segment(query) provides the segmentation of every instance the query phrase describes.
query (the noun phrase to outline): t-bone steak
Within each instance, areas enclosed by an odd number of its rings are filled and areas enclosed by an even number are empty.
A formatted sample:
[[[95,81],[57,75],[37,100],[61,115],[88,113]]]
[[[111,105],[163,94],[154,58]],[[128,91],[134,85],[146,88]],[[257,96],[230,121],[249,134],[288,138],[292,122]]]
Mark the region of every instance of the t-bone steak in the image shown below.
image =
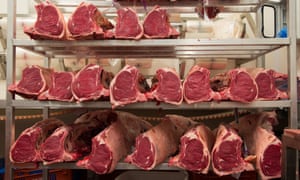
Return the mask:
[[[35,23],[33,27],[24,27],[24,32],[29,35],[32,39],[48,39],[59,40],[66,39],[67,37],[67,33],[65,21],[63,16],[59,9],[53,4],[49,1],[45,1],[35,6],[35,7],[37,14],[37,18]]]
[[[142,134],[137,137],[136,139],[134,152],[126,157],[125,161],[133,164],[142,169],[146,170],[150,170],[154,168],[161,163],[165,161],[168,157],[172,155],[178,150],[180,138],[187,130],[195,125],[195,124],[191,119],[177,115],[167,115],[159,124]]]
[[[210,71],[207,69],[198,65],[194,65],[191,69],[188,74],[183,83],[183,96],[185,101],[189,104],[199,102],[215,100],[221,100],[221,97],[219,93],[212,90],[210,84]]]
[[[130,153],[131,148],[134,144],[134,140],[139,134],[144,132],[152,126],[147,122],[142,120],[138,117],[132,114],[124,112],[114,112],[117,118],[112,124],[97,135],[92,139],[92,152],[82,160],[78,161],[77,165],[91,170],[98,174],[103,174],[112,172],[115,168],[118,162],[128,154]]]
[[[159,38],[164,38],[177,37],[179,36],[179,32],[174,28],[170,25],[169,18],[167,12],[167,10],[159,7],[160,6],[154,6],[154,8],[150,11],[149,11],[144,19],[143,24],[144,31],[144,35],[145,37],[150,39]]]
[[[191,129],[187,132],[181,137],[180,150],[179,154],[169,159],[169,165],[171,166],[175,166],[191,171],[204,174],[208,173],[210,165],[211,160],[211,156],[210,153],[214,143],[215,139],[214,135],[210,129],[207,126],[203,125],[198,125],[198,126]]]
[[[46,119],[38,122],[23,131],[12,145],[10,149],[10,158],[11,162],[18,163],[34,162],[38,162],[41,161],[40,151],[40,147],[44,140],[51,135],[53,131],[64,124],[63,122],[57,119],[51,118],[50,119]]]

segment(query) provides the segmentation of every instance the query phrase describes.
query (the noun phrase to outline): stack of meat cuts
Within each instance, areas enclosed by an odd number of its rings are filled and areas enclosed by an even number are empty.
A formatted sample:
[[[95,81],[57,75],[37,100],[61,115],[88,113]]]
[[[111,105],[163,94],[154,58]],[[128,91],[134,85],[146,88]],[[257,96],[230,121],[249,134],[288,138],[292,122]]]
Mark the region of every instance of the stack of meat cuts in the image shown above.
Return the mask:
[[[164,161],[178,150],[178,146],[181,136],[189,129],[195,125],[195,124],[191,119],[184,117],[176,115],[167,115],[159,124],[142,134],[137,137],[136,139],[134,152],[126,157],[125,161],[133,164],[142,169],[146,170],[150,170]]]

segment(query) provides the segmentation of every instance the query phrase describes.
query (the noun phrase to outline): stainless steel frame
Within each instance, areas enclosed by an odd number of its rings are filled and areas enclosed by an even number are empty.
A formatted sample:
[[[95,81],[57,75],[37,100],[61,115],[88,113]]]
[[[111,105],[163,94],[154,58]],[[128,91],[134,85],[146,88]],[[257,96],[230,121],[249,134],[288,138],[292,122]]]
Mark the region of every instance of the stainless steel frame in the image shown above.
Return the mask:
[[[289,109],[289,128],[298,128],[297,115],[296,59],[296,51],[295,14],[296,4],[294,0],[286,0],[288,18],[289,38],[283,39],[254,39],[216,40],[194,39],[148,40],[133,41],[119,40],[78,41],[42,41],[20,40],[16,39],[15,35],[16,29],[16,0],[8,0],[8,20],[7,43],[7,86],[15,82],[15,57],[16,47],[24,48],[43,55],[49,58],[56,57],[60,58],[66,56],[79,57],[86,53],[91,56],[114,57],[172,57],[176,58],[193,57],[225,57],[235,59],[238,61],[246,61],[263,56],[267,53],[282,47],[288,47],[288,63],[290,100],[277,101],[258,101],[248,104],[244,104],[232,102],[224,102],[218,103],[214,102],[200,103],[191,105],[185,104],[180,106],[176,106],[165,104],[157,105],[151,102],[134,104],[119,108],[147,109],[159,108],[166,109],[208,109],[261,108],[284,107]],[[13,169],[15,166],[9,161],[9,152],[10,146],[15,139],[15,125],[14,112],[16,108],[27,109],[33,109],[38,108],[43,110],[44,118],[48,117],[49,108],[109,108],[112,106],[107,102],[68,103],[54,102],[43,102],[28,100],[15,100],[15,97],[7,92],[6,105],[6,127],[5,140],[6,144],[5,149],[6,164],[5,166],[6,170],[5,179],[13,179]],[[227,0],[225,5],[221,3],[225,1],[211,0],[213,1],[206,1],[218,6],[224,6],[226,11],[238,12],[241,11],[257,12],[263,0],[240,0],[238,4],[230,4]],[[283,159],[283,179],[298,179],[298,155],[295,150],[287,156],[289,157]],[[41,169],[64,168],[76,168],[73,164],[64,163],[51,166],[42,166]],[[173,7],[174,11],[186,13],[185,3],[177,6],[169,1],[168,6]],[[135,167],[125,163],[120,163],[117,169],[135,169]],[[171,170],[164,164],[157,168],[163,170]],[[47,171],[44,171],[43,179],[47,179]],[[62,4],[60,8],[65,8]],[[289,166],[287,169],[287,161]],[[136,6],[141,9],[141,6]],[[191,7],[188,7],[190,12]]]

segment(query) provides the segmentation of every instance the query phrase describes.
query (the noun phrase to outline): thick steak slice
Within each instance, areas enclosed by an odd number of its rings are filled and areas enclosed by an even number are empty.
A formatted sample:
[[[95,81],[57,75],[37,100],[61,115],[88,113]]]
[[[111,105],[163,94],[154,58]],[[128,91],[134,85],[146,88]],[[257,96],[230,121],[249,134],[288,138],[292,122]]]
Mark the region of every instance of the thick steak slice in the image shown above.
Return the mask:
[[[91,151],[92,138],[104,129],[116,119],[114,114],[109,111],[95,111],[93,112],[89,112],[76,119],[74,123],[70,125],[66,125],[59,128],[49,136],[41,146],[41,151],[40,149],[42,159],[44,162],[44,164],[50,164],[59,162],[70,161],[74,161],[90,153]]]
[[[211,158],[210,153],[214,143],[215,139],[214,135],[210,129],[204,125],[198,125],[198,126],[191,129],[187,132],[181,137],[180,151],[178,155],[169,159],[169,165],[171,166],[175,166],[191,171],[204,174],[208,173],[209,168],[210,166]]]
[[[43,92],[47,91],[50,86],[51,88],[51,75],[53,71],[54,70],[45,68],[35,65],[31,65],[33,66],[27,66],[22,72],[22,76],[21,80],[17,83],[9,86],[8,90],[14,93],[16,93],[26,98],[30,98],[37,99]]]
[[[106,30],[114,28],[113,27],[113,25],[109,22],[107,18],[105,18],[97,8],[95,5],[89,3],[83,2],[82,2],[71,15],[68,21],[68,29],[72,38],[75,39],[102,39],[106,36],[104,34]]]
[[[220,92],[221,96],[223,100],[229,100],[241,102],[246,103],[252,102],[252,101],[256,100],[258,92],[257,86],[254,80],[251,76],[245,69],[241,68],[236,68],[238,69],[233,69],[227,72],[228,73],[219,74],[212,78],[211,81],[211,86],[214,91]]]
[[[133,66],[126,65],[122,70],[118,72],[116,76],[113,79],[110,84],[110,101],[113,107],[121,106],[127,104],[134,103],[140,101],[140,102],[147,101],[146,95],[145,94],[149,87],[145,80],[139,72],[137,68]]]
[[[99,65],[89,64],[88,64],[77,73],[76,74],[73,82],[71,86],[71,88],[73,95],[77,101],[82,102],[80,101],[96,100],[100,98],[102,96],[107,96],[109,95],[109,91],[103,87],[103,85],[101,81],[101,74],[103,73],[103,69]]]
[[[192,68],[189,72],[183,83],[183,92],[184,100],[189,104],[199,102],[215,100],[221,100],[221,97],[219,93],[212,90],[210,84],[210,71],[207,69],[198,65],[196,65],[192,67]]]
[[[24,32],[30,36],[30,38],[39,40],[42,39],[48,39],[59,40],[66,39],[66,34],[67,36],[65,21],[63,16],[59,9],[53,4],[49,1],[45,1],[35,6],[35,7],[37,14],[37,19],[33,27],[26,28],[25,26],[24,31]]]
[[[156,71],[156,75],[152,81],[151,92],[147,93],[147,98],[151,99],[155,99],[158,101],[164,102],[176,105],[180,105],[182,103],[183,99],[183,90],[181,81],[179,76],[177,72],[174,70],[170,68],[161,68]]]
[[[164,38],[177,37],[179,36],[179,32],[177,32],[177,30],[170,25],[169,18],[167,12],[167,10],[159,7],[160,6],[154,6],[154,8],[150,11],[149,12],[144,19],[143,25],[144,31],[144,36],[147,38]]]
[[[126,157],[125,161],[133,164],[140,168],[145,170],[149,170],[153,169],[157,165],[158,165],[166,160],[170,156],[174,154],[178,149],[178,145],[181,137],[188,129],[195,125],[193,121],[188,118],[176,115],[167,115],[159,124],[142,134],[137,137],[136,139],[134,152]]]
[[[213,170],[217,175],[222,176],[232,174],[239,173],[245,170],[252,170],[254,169],[252,165],[244,160],[242,156],[242,140],[241,138],[234,129],[228,126],[220,125],[218,128],[216,136],[216,140],[213,148],[211,153],[212,161],[212,166]]]
[[[77,165],[91,170],[98,174],[103,174],[112,172],[115,168],[120,159],[124,157],[130,153],[131,148],[134,144],[134,141],[137,136],[145,131],[151,127],[151,125],[137,117],[132,114],[124,112],[116,112],[118,119],[92,139],[92,150],[91,154],[87,156],[82,160],[77,162]]]
[[[45,99],[61,101],[69,101],[67,102],[73,101],[74,98],[71,89],[71,85],[74,79],[74,73],[72,72],[54,72],[53,71],[51,81],[52,79],[51,87],[45,93]],[[40,97],[41,100],[44,97]]]
[[[51,119],[46,119],[38,122],[31,127],[28,128],[24,130],[16,140],[11,147],[10,152],[10,159],[11,161],[16,163],[35,162],[41,161],[40,152],[40,146],[44,141],[45,139],[51,135],[53,131],[64,124],[63,122],[57,119],[49,118]]]
[[[133,39],[137,40],[141,38],[143,36],[144,32],[142,24],[140,22],[137,14],[133,9],[129,8],[119,8],[117,11],[117,15],[115,31],[115,38],[118,39]]]

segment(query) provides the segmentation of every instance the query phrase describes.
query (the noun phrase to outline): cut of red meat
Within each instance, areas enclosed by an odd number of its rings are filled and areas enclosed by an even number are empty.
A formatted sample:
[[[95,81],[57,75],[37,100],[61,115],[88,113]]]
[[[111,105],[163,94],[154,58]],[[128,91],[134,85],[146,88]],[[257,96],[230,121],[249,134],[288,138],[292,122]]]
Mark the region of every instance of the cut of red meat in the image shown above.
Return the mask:
[[[67,101],[73,101],[74,98],[71,89],[71,85],[73,81],[74,77],[74,73],[72,72],[53,72],[52,75],[52,81],[51,86],[47,92],[45,92],[45,98],[50,100]],[[41,99],[41,97],[38,98]]]
[[[10,152],[10,158],[11,162],[18,163],[32,162],[36,162],[41,161],[40,152],[40,147],[41,143],[43,143],[46,138],[50,136],[53,131],[64,124],[63,122],[57,119],[49,118],[51,119],[46,119],[38,122],[32,126],[24,130],[16,140],[11,147]]]
[[[73,124],[63,126],[55,130],[45,141],[41,146],[40,151],[41,157],[45,164],[50,164],[59,162],[70,161],[75,161],[91,152],[91,139],[105,128],[111,123],[116,120],[116,116],[109,111],[96,111],[87,113],[78,118]]]
[[[275,81],[276,75],[277,74],[274,70],[268,69],[258,68],[254,68],[252,69],[247,69],[255,81],[257,85],[258,89],[258,97],[256,97],[260,100],[271,100],[284,99],[288,98],[288,96],[286,92],[279,91],[276,86]]]
[[[77,101],[82,102],[80,101],[96,100],[100,98],[102,96],[108,96],[109,94],[109,90],[104,88],[102,83],[101,80],[101,74],[103,73],[103,69],[99,65],[89,64],[88,64],[77,73],[71,86],[71,88],[73,95]]]
[[[183,99],[183,90],[181,81],[179,76],[177,72],[174,70],[170,68],[161,68],[156,71],[156,76],[154,77],[153,82],[151,88],[151,92],[147,93],[147,98],[151,99],[155,99],[158,101],[164,102],[176,105],[180,105],[182,103]]]
[[[169,18],[167,12],[167,10],[159,7],[160,6],[156,6],[150,11],[149,11],[144,19],[143,25],[144,31],[144,36],[147,38],[162,38],[177,37],[179,36],[179,32],[177,32],[177,30],[170,25]]]
[[[212,158],[212,164],[213,170],[217,175],[222,176],[226,175],[239,173],[245,170],[252,170],[254,169],[252,165],[244,160],[242,157],[242,150],[241,152],[242,144],[242,140],[241,138],[234,129],[228,126],[220,125],[217,131],[216,138],[216,140],[211,154]]]
[[[148,122],[144,121],[137,117],[132,114],[124,112],[116,112],[118,119],[92,139],[92,150],[91,154],[87,156],[82,160],[77,162],[77,165],[92,170],[98,174],[103,174],[112,172],[115,168],[120,159],[126,156],[130,151],[132,145],[133,147],[136,136],[150,128],[151,126]]]
[[[107,18],[105,18],[97,8],[97,7],[92,4],[84,2],[82,2],[71,15],[68,21],[68,29],[71,35],[71,38],[76,39],[103,39],[105,35],[104,34],[106,30],[114,28],[113,27],[113,25],[109,22]]]
[[[210,86],[210,72],[209,70],[198,65],[196,65],[192,67],[192,68],[189,72],[183,83],[183,94],[185,101],[189,104],[199,102],[215,100],[221,100],[221,97],[219,93],[212,90]]]
[[[223,100],[229,99],[233,101],[243,102],[244,103],[248,103],[254,101],[257,97],[258,91],[257,86],[254,80],[251,76],[245,69],[239,68],[237,69],[233,69],[227,72],[228,73],[219,74],[212,78],[211,81],[211,86],[214,91],[220,92],[221,96]]]
[[[137,14],[133,9],[129,8],[121,8],[117,10],[117,17],[115,31],[115,38],[120,39],[133,39],[137,40],[139,39],[143,36],[144,32],[142,24],[140,22]]]
[[[187,132],[181,137],[180,151],[179,154],[172,158],[170,158],[169,163],[170,166],[176,166],[187,170],[192,171],[199,173],[207,174],[209,169],[211,160],[210,153],[214,143],[215,139],[215,138],[211,130],[207,127],[203,125],[198,125],[198,126],[191,129]]]
[[[147,101],[146,95],[143,93],[147,93],[145,91],[149,88],[146,82],[146,81],[139,72],[137,68],[133,66],[126,65],[122,70],[118,72],[118,73],[111,82],[110,87],[110,101],[113,107],[113,108],[119,106],[136,102],[141,101],[139,102]],[[145,87],[142,86],[144,85]]]
[[[24,27],[24,32],[29,35],[32,39],[50,39],[59,40],[66,39],[66,34],[67,36],[65,21],[63,16],[59,9],[53,4],[48,1],[45,1],[35,6],[35,7],[37,14],[37,19],[34,26],[28,28]]]
[[[26,98],[31,98],[36,99],[44,92],[48,90],[51,86],[51,75],[53,71],[54,70],[45,68],[35,65],[32,66],[27,66],[24,70],[23,68],[22,76],[21,80],[17,83],[9,86],[8,89],[9,91],[14,92]]]
[[[178,145],[181,137],[187,130],[195,125],[193,121],[188,118],[176,115],[167,115],[159,124],[142,134],[137,137],[136,139],[134,152],[126,157],[125,161],[133,164],[142,169],[146,170],[150,170],[164,161],[178,150]]]

